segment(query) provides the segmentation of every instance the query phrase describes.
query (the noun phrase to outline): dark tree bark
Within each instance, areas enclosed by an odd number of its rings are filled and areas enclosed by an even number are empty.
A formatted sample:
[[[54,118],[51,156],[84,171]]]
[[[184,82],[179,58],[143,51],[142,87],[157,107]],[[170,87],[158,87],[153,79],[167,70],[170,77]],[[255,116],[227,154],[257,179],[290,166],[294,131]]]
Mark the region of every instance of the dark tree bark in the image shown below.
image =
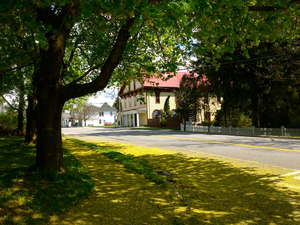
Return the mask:
[[[33,93],[28,98],[28,106],[26,112],[27,121],[26,122],[26,128],[25,143],[29,144],[32,143],[36,143],[37,135],[37,105],[36,92],[36,88],[35,86]]]
[[[24,90],[20,90],[19,98],[18,115],[18,122],[17,135],[19,136],[24,134],[24,113],[25,103],[24,94]]]

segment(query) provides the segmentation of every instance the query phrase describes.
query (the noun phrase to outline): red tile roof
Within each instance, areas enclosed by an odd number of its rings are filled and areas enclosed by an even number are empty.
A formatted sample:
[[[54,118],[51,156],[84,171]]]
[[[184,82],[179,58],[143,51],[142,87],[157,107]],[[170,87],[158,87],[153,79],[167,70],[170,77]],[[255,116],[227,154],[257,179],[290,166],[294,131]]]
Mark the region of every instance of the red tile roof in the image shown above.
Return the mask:
[[[175,77],[174,74],[175,73],[169,73],[169,75],[174,76],[168,79],[168,74],[163,75],[163,77],[159,77],[156,75],[155,75],[152,77],[148,78],[144,78],[144,82],[143,86],[146,87],[162,87],[175,88],[179,88],[181,79],[185,75],[189,75],[189,72],[177,72]]]
[[[174,75],[174,73],[172,73],[164,74],[163,77],[159,77],[156,75],[155,75],[152,77],[148,78],[144,78],[144,82],[143,86],[146,87],[160,87],[165,88],[163,87],[172,88],[179,88],[180,86],[180,82],[182,78],[185,75],[190,76],[192,75],[188,72],[177,72],[175,76]],[[210,84],[207,78],[204,74],[202,74],[202,78],[199,80],[199,84],[203,84],[206,85],[206,84],[210,85]],[[168,75],[170,75],[174,77],[168,78]],[[194,74],[194,76],[199,76],[196,74]]]
[[[174,77],[174,73],[167,73],[162,76],[159,76],[156,74],[149,78],[145,77],[142,79],[144,80],[143,87],[150,87],[169,88],[179,88],[180,86],[180,82],[183,76],[185,75],[192,76],[191,73],[187,72],[177,72],[175,76]],[[210,84],[207,78],[203,73],[202,76],[202,77],[198,82],[199,85],[210,85]],[[122,94],[127,83],[125,82],[118,94],[119,96],[122,95]],[[192,75],[195,76],[199,76],[196,74]],[[172,77],[168,78],[170,74],[170,76]]]

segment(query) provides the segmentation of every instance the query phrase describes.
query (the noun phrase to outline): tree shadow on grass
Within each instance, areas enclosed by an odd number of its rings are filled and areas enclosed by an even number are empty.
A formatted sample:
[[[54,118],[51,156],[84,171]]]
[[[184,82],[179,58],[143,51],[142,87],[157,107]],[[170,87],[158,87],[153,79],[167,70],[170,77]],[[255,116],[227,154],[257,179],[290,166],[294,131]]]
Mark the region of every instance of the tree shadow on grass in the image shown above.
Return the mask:
[[[165,178],[168,182],[167,188],[156,185],[143,176],[129,170],[95,150],[84,150],[77,147],[71,151],[81,162],[89,168],[89,173],[95,181],[97,187],[96,191],[86,200],[66,214],[62,220],[58,220],[56,224],[131,224],[212,224],[299,224],[299,210],[300,194],[287,189],[283,190],[276,189],[276,184],[281,179],[270,174],[262,175],[255,173],[255,168],[237,168],[228,163],[221,161],[205,158],[193,158],[180,154],[168,154],[160,155],[150,154],[139,156],[130,156],[144,162],[158,173],[164,171],[173,174]],[[101,145],[105,149],[116,149],[114,145],[108,143]]]
[[[254,168],[236,168],[229,164],[214,159],[200,158],[192,158],[179,154],[174,155],[144,155],[139,158],[152,166],[156,171],[167,171],[174,175],[166,177],[182,198],[181,204],[186,207],[178,215],[179,220],[188,221],[192,218],[194,222],[192,224],[261,224],[300,224],[300,194],[287,189],[281,190],[275,188],[280,179],[269,174],[265,175],[257,175]]]
[[[41,172],[36,170],[33,165],[35,161],[35,146],[27,146],[22,144],[23,140],[17,140],[13,138],[6,138],[5,141],[0,140],[0,206],[0,224],[44,224],[54,219],[59,215],[68,211],[71,207],[76,205],[92,191],[94,187],[94,183],[87,174],[87,171],[76,158],[64,150],[64,161],[67,173]]]

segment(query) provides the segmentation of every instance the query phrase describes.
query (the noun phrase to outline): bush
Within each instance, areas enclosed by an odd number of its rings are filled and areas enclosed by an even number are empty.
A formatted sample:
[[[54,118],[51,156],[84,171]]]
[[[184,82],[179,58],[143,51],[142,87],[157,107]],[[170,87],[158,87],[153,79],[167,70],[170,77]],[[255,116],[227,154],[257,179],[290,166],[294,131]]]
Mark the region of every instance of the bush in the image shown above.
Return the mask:
[[[166,127],[167,125],[167,120],[166,119],[162,119],[161,122],[161,127]]]
[[[202,123],[203,126],[207,126],[214,125],[215,121],[208,121],[206,120],[203,122]]]
[[[0,135],[14,135],[16,133],[17,127],[17,116],[13,115],[5,114],[0,114]]]

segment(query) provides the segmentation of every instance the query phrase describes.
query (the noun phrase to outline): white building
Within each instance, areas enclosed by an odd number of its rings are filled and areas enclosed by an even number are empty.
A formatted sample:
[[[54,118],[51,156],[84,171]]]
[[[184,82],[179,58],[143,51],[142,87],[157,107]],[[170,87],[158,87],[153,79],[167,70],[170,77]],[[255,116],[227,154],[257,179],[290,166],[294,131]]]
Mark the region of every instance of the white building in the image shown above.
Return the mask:
[[[114,107],[104,108],[106,107],[96,107],[98,108],[98,112],[97,112],[92,116],[88,119],[86,121],[86,126],[98,126],[113,125],[115,122],[115,118],[117,115],[117,109]],[[84,123],[83,124],[84,126]]]
[[[98,126],[113,125],[117,116],[117,109],[114,107],[98,107],[90,105],[83,108],[85,109],[79,110],[74,110],[69,114],[62,114],[62,126],[64,127],[77,126]]]

